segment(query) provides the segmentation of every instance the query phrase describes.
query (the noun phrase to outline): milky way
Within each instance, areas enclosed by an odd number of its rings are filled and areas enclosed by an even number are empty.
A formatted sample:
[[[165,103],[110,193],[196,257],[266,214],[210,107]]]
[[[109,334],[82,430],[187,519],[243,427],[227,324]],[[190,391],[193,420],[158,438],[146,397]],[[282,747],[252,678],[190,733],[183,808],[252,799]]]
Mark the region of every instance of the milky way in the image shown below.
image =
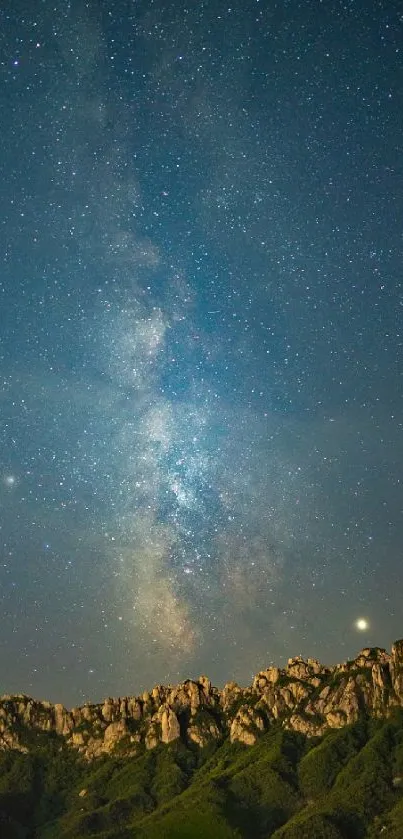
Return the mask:
[[[400,81],[402,21],[400,4],[288,2],[281,9],[260,3],[117,3],[110,9],[78,2],[5,5],[3,12],[1,179],[2,272],[0,279],[0,470],[0,592],[3,616],[0,651],[4,690],[26,692],[69,703],[137,692],[159,681],[171,682],[205,672],[219,684],[232,677],[246,683],[258,669],[301,652],[330,662],[352,656],[360,645],[389,644],[401,634],[402,418],[401,160],[403,96]]]

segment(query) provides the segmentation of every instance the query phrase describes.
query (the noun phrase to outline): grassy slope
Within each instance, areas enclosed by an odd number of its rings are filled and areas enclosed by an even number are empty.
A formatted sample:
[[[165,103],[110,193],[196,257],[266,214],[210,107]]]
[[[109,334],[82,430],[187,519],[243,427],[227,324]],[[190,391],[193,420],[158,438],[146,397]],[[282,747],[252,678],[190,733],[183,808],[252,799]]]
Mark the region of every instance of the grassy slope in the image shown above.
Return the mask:
[[[28,756],[8,752],[0,756],[0,836],[4,839],[82,839],[87,836],[103,839],[266,839],[372,839],[380,835],[393,839],[403,839],[403,763],[403,716],[401,712],[387,722],[363,721],[313,741],[295,733],[274,729],[263,737],[253,748],[225,743],[214,751],[201,753],[178,742],[129,758],[117,755],[86,765],[55,736],[42,735],[32,738],[33,750]],[[85,788],[85,796],[77,794]]]

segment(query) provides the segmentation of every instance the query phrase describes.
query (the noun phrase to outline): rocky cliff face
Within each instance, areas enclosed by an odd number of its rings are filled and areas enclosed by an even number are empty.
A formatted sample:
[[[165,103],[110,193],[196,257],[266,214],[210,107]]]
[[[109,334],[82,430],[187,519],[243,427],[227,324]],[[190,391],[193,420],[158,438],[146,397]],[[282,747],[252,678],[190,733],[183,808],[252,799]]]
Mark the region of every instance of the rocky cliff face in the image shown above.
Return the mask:
[[[63,705],[37,701],[25,695],[0,697],[0,749],[16,749],[27,752],[27,731],[34,730],[57,733],[89,759],[117,750],[124,753],[135,753],[141,746],[151,750],[160,743],[169,743],[179,738],[203,747],[213,740],[220,740],[229,735],[232,742],[239,741],[249,746],[277,720],[286,728],[302,732],[310,736],[321,735],[327,728],[337,728],[356,721],[362,711],[377,716],[387,716],[395,706],[403,706],[403,640],[394,643],[390,655],[382,648],[363,649],[355,660],[331,667],[325,667],[314,659],[291,658],[285,669],[271,667],[257,674],[249,688],[242,688],[232,681],[221,690],[214,688],[205,676],[196,681],[188,680],[174,687],[158,685],[141,696],[105,700],[103,704],[88,704],[68,711]]]

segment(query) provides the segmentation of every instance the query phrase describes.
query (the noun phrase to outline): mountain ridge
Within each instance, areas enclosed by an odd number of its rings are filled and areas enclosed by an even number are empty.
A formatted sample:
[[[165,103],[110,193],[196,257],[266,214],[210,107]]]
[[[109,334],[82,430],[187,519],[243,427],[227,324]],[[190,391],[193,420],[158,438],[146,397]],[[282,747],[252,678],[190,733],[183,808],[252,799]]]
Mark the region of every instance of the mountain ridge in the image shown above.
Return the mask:
[[[153,749],[160,743],[168,744],[177,740],[203,748],[213,741],[220,742],[229,736],[230,742],[252,746],[276,722],[285,728],[312,737],[322,736],[328,729],[337,729],[357,721],[363,712],[376,717],[387,717],[394,708],[403,707],[403,639],[393,644],[390,654],[382,647],[366,647],[359,652],[355,659],[331,666],[322,665],[317,659],[298,656],[289,659],[285,668],[272,666],[256,674],[250,686],[244,688],[231,681],[221,689],[214,687],[205,675],[196,680],[188,679],[177,685],[157,685],[139,695],[105,699],[102,703],[87,703],[68,711],[62,704],[36,700],[24,694],[0,696],[0,750],[12,749],[26,752],[23,732],[27,729],[56,733],[88,760],[116,752],[134,755],[142,748]]]
[[[365,647],[354,659],[327,668],[314,658],[290,657],[285,668],[271,667],[259,672],[245,689],[232,682],[218,690],[205,676],[175,685],[157,685],[139,696],[112,698],[68,710],[63,705],[39,701],[23,694],[0,697],[0,839],[234,839],[403,839],[403,639],[388,652],[380,647]]]

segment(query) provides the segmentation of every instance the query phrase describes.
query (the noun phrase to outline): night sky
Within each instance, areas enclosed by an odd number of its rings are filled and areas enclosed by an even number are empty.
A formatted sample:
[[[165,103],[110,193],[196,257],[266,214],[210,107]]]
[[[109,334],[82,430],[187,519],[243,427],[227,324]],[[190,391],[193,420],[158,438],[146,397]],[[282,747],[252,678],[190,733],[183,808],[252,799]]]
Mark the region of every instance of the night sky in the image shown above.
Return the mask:
[[[333,663],[352,657],[365,645],[387,646],[403,635],[403,499],[402,495],[403,421],[402,225],[403,211],[403,13],[398,0],[285,0],[81,2],[4,0],[0,14],[1,189],[0,358],[0,693],[23,692],[69,705],[127,694],[206,673],[218,686],[233,678],[247,685],[255,671],[299,653]]]

